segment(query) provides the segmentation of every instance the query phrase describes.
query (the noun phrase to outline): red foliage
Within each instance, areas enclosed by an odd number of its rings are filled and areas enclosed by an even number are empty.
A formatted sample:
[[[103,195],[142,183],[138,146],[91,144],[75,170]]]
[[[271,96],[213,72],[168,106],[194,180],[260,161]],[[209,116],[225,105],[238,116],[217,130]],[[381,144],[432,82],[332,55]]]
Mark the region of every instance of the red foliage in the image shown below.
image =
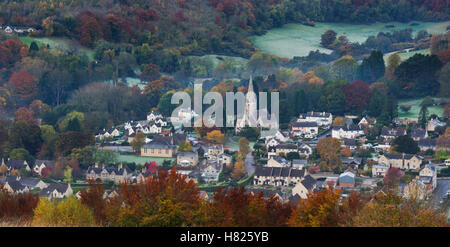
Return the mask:
[[[36,93],[37,91],[37,84],[38,80],[34,77],[24,70],[21,70],[17,72],[14,72],[11,76],[9,80],[12,85],[14,91],[17,95],[23,99],[29,99],[33,97]]]
[[[99,182],[95,182],[91,180],[89,181],[88,181],[90,185],[88,189],[80,192],[80,199],[82,203],[89,207],[93,210],[95,219],[97,223],[97,224],[102,225],[105,220],[105,211],[104,213],[105,206],[105,202],[103,198],[104,190],[103,186]]]
[[[19,194],[12,194],[5,190],[0,183],[0,219],[6,220],[9,219],[14,219],[29,220],[32,218],[34,209],[37,205],[39,198],[34,196],[29,193]]]
[[[449,62],[450,60],[450,48],[447,48],[449,49],[439,51],[438,56],[442,63],[445,64]]]
[[[403,175],[403,173],[400,169],[395,167],[390,167],[392,168],[389,168],[385,176],[383,181],[385,185],[391,188],[392,188],[399,184],[400,180]]]
[[[136,16],[137,16],[139,21],[155,21],[159,19],[159,15],[158,14],[155,10],[151,8],[151,9],[146,10],[142,9],[138,9],[136,12]]]
[[[34,113],[33,111],[23,107],[22,107],[18,109],[15,114],[15,121],[24,121],[28,123],[29,124],[37,125],[38,124],[38,120],[34,117]]]
[[[26,52],[27,48],[25,44],[20,41],[12,40],[6,40],[0,44],[0,68],[5,67],[12,65],[23,57],[27,56]]]
[[[154,161],[153,161],[149,163],[145,163],[144,167],[148,170],[146,171],[151,171],[149,172],[154,173],[158,170],[158,164]]]
[[[343,91],[344,91],[345,97],[346,106],[345,106],[347,111],[351,111],[357,113],[361,113],[365,108],[371,95],[371,91],[370,87],[368,83],[360,80],[357,80],[346,86]]]
[[[47,166],[41,170],[41,176],[42,178],[46,178],[50,175],[52,170],[51,167]]]

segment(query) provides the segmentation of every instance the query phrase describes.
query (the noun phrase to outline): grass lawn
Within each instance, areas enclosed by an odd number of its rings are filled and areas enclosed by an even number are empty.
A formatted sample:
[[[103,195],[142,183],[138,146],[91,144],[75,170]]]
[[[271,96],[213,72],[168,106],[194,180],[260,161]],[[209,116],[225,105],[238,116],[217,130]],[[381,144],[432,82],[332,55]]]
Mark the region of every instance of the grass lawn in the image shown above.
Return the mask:
[[[164,160],[168,160],[173,161],[177,159],[173,158],[166,158],[148,157],[135,155],[123,154],[118,154],[117,156],[118,162],[129,162],[127,163],[136,162],[134,163],[143,165],[147,162],[151,162],[154,161],[159,165],[161,166],[163,164]]]
[[[76,42],[68,39],[62,38],[56,38],[52,37],[52,38],[45,37],[39,38],[31,37],[25,36],[27,37],[20,37],[20,40],[29,46],[34,40],[40,48],[43,45],[47,45],[52,49],[60,50],[61,51],[65,52],[73,50],[77,52],[78,56],[84,54],[91,60],[95,59],[94,58],[94,50],[84,47],[83,47]]]
[[[404,100],[400,100],[398,103],[399,106],[398,111],[399,118],[404,118],[417,119],[420,109],[420,104],[423,100],[425,98],[420,98],[418,99]],[[428,111],[429,115],[434,114],[438,115],[440,117],[444,116],[443,115],[444,109],[442,106],[430,106],[432,107],[428,107]],[[407,112],[403,112],[400,108],[400,105],[411,105],[411,109]],[[436,101],[441,100],[438,98],[432,98]]]

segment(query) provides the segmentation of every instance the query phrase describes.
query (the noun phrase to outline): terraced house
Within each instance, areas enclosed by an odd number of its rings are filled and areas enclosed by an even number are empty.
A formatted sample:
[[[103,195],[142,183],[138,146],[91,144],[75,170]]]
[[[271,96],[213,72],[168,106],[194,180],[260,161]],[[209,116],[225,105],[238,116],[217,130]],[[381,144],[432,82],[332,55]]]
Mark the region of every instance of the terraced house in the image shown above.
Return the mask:
[[[95,166],[90,166],[87,171],[86,175],[86,179],[90,180],[99,181],[112,181],[115,183],[130,182],[132,177],[132,172],[129,168],[125,166],[124,168],[122,164],[121,164],[117,167],[110,166],[106,167],[104,165],[101,167],[97,164],[93,165]]]
[[[257,166],[255,171],[253,180],[253,184],[256,185],[262,186],[266,185],[287,187],[288,186],[294,186],[298,183],[301,182],[307,173],[305,169],[300,170],[287,167],[261,167]]]
[[[395,167],[400,169],[409,170],[413,170],[420,169],[423,159],[423,157],[417,155],[411,154],[386,153],[386,154],[380,156],[378,163],[387,165],[391,167]]]

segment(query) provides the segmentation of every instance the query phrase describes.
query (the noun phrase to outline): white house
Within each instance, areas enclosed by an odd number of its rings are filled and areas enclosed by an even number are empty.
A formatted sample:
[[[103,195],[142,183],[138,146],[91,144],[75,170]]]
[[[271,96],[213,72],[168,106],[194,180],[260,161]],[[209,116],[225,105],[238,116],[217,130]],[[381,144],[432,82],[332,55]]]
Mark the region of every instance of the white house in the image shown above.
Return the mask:
[[[306,112],[308,113],[304,113],[300,114],[298,120],[297,118],[297,122],[315,122],[320,126],[331,126],[332,122],[332,114],[327,112]]]
[[[60,199],[65,198],[73,194],[73,191],[70,184],[51,184],[46,188],[45,188],[40,192],[40,196],[42,197],[46,197],[50,200],[51,199],[56,198]]]
[[[332,136],[333,138],[342,139],[346,138],[347,139],[352,139],[357,138],[363,135],[364,135],[364,126],[362,126],[351,124],[352,125],[337,126],[332,128]]]
[[[317,122],[293,122],[291,126],[291,134],[298,137],[305,138],[315,138],[318,134],[318,126]]]

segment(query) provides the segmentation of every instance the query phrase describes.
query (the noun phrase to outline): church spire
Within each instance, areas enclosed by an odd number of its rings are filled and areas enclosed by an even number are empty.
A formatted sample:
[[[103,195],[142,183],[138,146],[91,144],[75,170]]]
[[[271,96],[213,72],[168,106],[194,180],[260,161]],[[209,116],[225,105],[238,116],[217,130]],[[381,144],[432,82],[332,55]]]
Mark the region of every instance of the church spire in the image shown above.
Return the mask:
[[[247,93],[249,92],[253,92],[255,90],[253,90],[252,75],[250,75],[249,85]]]

